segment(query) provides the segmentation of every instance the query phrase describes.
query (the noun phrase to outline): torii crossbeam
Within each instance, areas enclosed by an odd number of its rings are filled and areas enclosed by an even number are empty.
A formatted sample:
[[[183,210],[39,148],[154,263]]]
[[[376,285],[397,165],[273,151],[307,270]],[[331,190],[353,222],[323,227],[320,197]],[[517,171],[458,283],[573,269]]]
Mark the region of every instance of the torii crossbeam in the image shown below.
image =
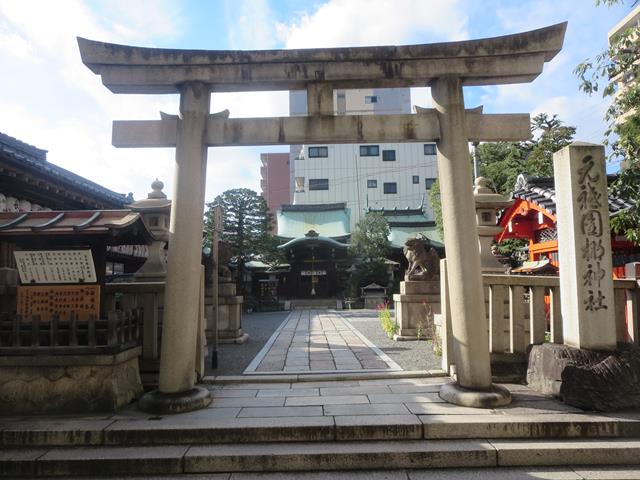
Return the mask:
[[[406,46],[254,51],[213,51],[154,49],[109,44],[78,38],[82,61],[102,79],[104,85],[115,93],[180,93],[180,116],[162,115],[159,121],[114,121],[113,144],[119,147],[176,147],[176,169],[165,301],[159,391],[147,396],[146,407],[154,411],[199,408],[207,403],[206,393],[194,388],[194,358],[201,241],[207,146],[325,143],[436,142],[447,257],[457,382],[440,391],[445,400],[464,405],[490,407],[510,402],[508,391],[492,386],[487,331],[468,149],[468,141],[520,140],[530,138],[529,114],[485,115],[480,109],[464,110],[463,86],[532,82],[563,45],[566,22],[534,31],[479,40]],[[431,86],[435,109],[418,109],[417,114],[378,116],[334,116],[333,97],[334,89],[399,87]],[[210,92],[216,92],[306,89],[309,114],[305,117],[230,118],[227,111],[210,115]]]

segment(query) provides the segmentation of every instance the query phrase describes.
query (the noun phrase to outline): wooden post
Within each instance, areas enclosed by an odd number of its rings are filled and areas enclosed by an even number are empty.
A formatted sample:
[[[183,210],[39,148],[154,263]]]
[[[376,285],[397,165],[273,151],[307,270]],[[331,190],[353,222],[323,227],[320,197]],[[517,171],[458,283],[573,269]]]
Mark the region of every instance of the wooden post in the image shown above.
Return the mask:
[[[69,315],[69,346],[78,346],[77,331],[77,322],[76,313],[72,311]]]

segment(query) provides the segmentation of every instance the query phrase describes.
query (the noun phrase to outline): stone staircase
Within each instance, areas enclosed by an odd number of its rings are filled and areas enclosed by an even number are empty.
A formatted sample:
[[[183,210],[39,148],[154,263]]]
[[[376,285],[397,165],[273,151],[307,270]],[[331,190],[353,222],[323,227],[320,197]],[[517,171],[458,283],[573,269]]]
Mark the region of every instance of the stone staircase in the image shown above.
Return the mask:
[[[586,465],[640,465],[640,412],[600,415],[553,407],[553,401],[545,398],[532,401],[527,391],[514,391],[515,404],[510,410],[487,411],[453,406],[437,402],[436,384],[420,383],[427,380],[396,378],[389,380],[301,382],[284,384],[265,376],[260,383],[230,383],[213,387],[214,406],[204,410],[173,416],[154,416],[131,409],[112,415],[36,418],[0,418],[0,476],[43,477],[92,475],[144,475],[234,472],[279,472],[423,469],[487,468]],[[369,404],[356,404],[358,395],[349,395],[350,390],[368,392]],[[392,386],[392,394],[379,393]],[[322,405],[308,407],[309,402]]]

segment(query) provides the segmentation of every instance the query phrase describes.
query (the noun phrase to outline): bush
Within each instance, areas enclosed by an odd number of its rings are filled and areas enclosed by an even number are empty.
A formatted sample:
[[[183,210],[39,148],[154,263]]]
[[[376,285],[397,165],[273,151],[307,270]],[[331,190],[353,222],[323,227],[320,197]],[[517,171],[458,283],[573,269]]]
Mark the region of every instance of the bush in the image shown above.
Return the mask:
[[[393,338],[394,335],[398,333],[399,327],[395,321],[395,320],[391,318],[391,313],[388,302],[386,300],[383,304],[379,304],[376,308],[378,313],[378,317],[381,325],[383,329],[387,334],[389,338]]]

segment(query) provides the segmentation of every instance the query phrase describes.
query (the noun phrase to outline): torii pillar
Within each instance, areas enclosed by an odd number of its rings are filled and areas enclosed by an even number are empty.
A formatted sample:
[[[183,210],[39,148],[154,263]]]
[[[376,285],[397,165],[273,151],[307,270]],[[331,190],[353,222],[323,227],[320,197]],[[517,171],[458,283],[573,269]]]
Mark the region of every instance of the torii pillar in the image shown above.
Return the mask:
[[[207,153],[205,135],[210,109],[210,87],[200,82],[187,82],[180,87],[180,114],[177,125],[174,185],[171,214],[167,272],[166,277],[159,377],[159,389],[142,396],[138,406],[145,411],[157,413],[178,413],[207,407],[211,402],[211,394],[206,388],[195,386],[195,353],[197,346],[201,260]]]
[[[472,173],[469,158],[468,137],[461,78],[440,78],[432,82],[431,89],[434,106],[437,112],[441,134],[437,146],[438,173],[440,186],[444,237],[447,253],[447,265],[452,325],[457,382],[445,385],[439,395],[448,402],[473,407],[491,407],[509,404],[511,400],[509,390],[492,384],[488,335],[483,288],[481,280],[481,266],[475,215],[475,204],[471,183]]]

